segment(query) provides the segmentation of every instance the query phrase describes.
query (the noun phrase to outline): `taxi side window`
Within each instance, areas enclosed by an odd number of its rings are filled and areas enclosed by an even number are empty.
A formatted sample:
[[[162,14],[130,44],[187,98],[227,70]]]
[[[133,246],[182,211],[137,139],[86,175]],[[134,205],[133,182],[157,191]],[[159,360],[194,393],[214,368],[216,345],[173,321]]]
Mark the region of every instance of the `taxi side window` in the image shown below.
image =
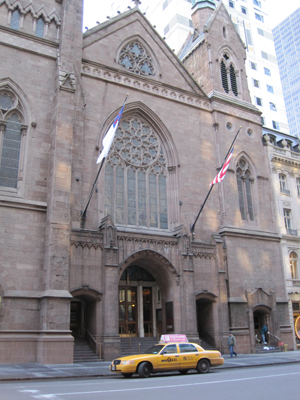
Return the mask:
[[[197,348],[191,344],[179,344],[180,351],[181,353],[185,352],[183,353],[190,352],[198,352]]]
[[[163,351],[165,352],[163,353],[177,353],[177,345],[175,344],[171,345],[169,345],[165,347]]]

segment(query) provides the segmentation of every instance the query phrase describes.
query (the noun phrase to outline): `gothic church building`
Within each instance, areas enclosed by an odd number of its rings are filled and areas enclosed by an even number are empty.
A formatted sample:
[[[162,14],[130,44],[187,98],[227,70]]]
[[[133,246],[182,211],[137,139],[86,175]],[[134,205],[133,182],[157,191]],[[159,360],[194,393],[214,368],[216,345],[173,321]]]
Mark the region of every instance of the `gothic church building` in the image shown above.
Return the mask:
[[[270,178],[270,169],[262,139],[260,111],[251,104],[245,73],[245,48],[222,2],[216,6],[213,0],[194,0],[191,12],[194,30],[177,57],[137,7],[82,33],[83,0],[0,0],[0,299],[0,363],[40,362],[38,363],[73,363],[74,338],[87,338],[102,359],[109,360],[119,356],[123,337],[155,337],[163,333],[185,333],[190,340],[205,342],[226,354],[229,329],[236,335],[238,353],[255,352],[261,326],[266,322],[270,333],[270,344],[276,337],[293,347],[293,337],[288,315],[288,307]],[[84,220],[81,213],[87,203],[99,167],[96,163],[104,136],[120,110],[128,92],[128,99],[113,143],[98,179]],[[190,228],[240,126],[230,166],[224,181],[215,185],[192,234]]]

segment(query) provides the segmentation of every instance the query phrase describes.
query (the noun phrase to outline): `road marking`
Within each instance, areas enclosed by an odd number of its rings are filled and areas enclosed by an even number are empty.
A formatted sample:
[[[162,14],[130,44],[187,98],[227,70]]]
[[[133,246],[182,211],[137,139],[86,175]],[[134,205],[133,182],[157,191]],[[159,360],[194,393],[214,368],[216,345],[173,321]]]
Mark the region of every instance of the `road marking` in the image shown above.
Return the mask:
[[[164,389],[192,386],[208,385],[222,383],[228,383],[246,381],[251,380],[282,377],[294,375],[300,375],[300,371],[295,373],[280,374],[252,377],[235,379],[227,380],[223,380],[207,382],[201,382],[184,384],[176,385],[167,385],[152,387],[148,387],[121,389],[101,390],[97,391],[75,392],[39,395],[39,398],[52,398],[48,396],[57,396],[78,395],[82,395],[106,393],[112,393],[130,391],[154,390],[159,389],[159,390]]]

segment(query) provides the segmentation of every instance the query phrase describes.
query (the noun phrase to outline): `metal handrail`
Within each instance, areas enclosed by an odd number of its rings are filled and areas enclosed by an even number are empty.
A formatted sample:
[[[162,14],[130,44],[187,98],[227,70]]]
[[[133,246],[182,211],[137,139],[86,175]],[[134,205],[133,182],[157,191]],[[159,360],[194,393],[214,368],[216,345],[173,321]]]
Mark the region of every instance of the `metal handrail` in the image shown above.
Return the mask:
[[[157,337],[155,338],[159,339],[157,330],[156,330],[152,324],[147,322],[144,323],[144,324],[149,326],[152,330],[153,334],[153,337]]]
[[[86,331],[88,338],[87,338],[90,344],[90,340],[92,340],[93,345],[93,349],[97,354],[97,349],[99,345],[99,358],[102,359],[102,343],[97,341],[96,338],[97,336],[94,337],[86,328],[85,332]]]

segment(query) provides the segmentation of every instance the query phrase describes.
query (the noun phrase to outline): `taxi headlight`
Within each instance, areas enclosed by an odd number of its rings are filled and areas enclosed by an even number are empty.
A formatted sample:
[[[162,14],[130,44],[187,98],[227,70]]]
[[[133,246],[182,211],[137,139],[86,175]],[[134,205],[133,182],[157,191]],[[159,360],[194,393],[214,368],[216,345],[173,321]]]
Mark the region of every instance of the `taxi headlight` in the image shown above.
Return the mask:
[[[123,365],[135,364],[135,361],[133,360],[126,360],[125,362],[125,360],[120,363]]]

